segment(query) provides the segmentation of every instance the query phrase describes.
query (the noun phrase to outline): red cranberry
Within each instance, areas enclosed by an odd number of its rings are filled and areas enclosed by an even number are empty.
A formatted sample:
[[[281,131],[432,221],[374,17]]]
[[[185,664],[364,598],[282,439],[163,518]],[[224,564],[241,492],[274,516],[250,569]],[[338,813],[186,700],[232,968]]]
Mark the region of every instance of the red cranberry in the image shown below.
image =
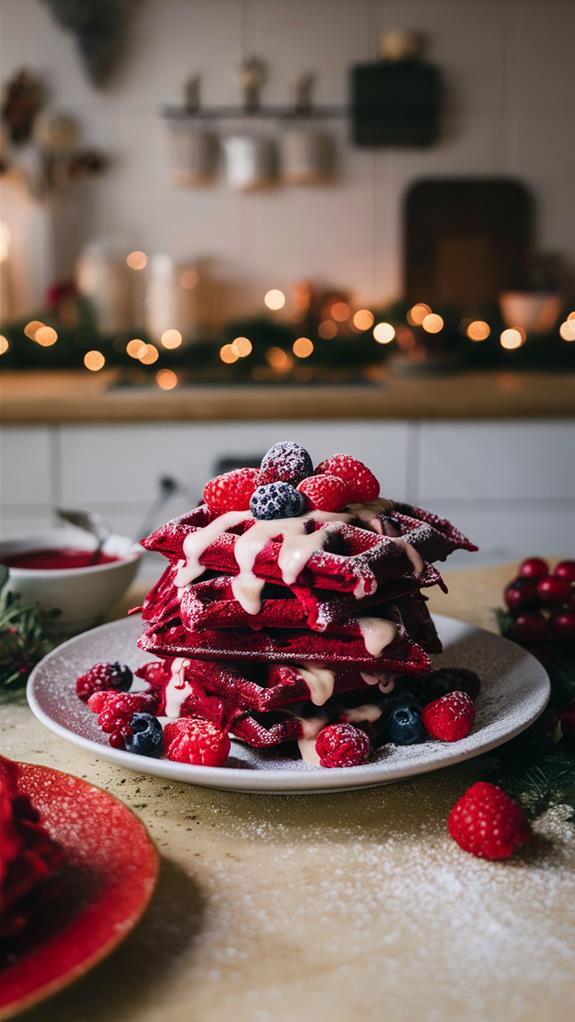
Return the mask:
[[[534,611],[521,613],[516,619],[513,630],[514,637],[518,642],[525,643],[539,643],[545,641],[547,637],[547,624],[546,620],[540,612]]]
[[[537,579],[517,578],[506,587],[504,594],[505,603],[512,614],[517,614],[524,610],[534,609],[539,606],[538,587]]]
[[[552,615],[549,622],[550,634],[558,641],[575,643],[575,611],[561,610]]]
[[[574,702],[558,712],[558,717],[561,724],[564,737],[570,741],[575,741],[575,702]]]
[[[554,570],[554,575],[564,578],[571,583],[575,583],[575,560],[566,560],[557,564]]]
[[[537,557],[532,557],[523,561],[520,566],[518,571],[519,577],[539,580],[549,574],[549,565],[544,559]]]
[[[565,578],[555,575],[551,575],[540,580],[537,587],[537,593],[542,604],[547,607],[560,607],[567,603],[571,594],[571,587],[569,582]]]

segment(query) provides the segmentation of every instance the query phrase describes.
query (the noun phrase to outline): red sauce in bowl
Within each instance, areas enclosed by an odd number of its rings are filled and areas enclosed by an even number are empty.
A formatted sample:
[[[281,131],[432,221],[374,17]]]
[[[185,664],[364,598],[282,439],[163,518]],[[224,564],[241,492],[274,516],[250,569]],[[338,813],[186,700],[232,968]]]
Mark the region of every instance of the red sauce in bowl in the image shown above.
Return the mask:
[[[83,568],[102,565],[118,561],[121,557],[100,552],[94,561],[93,556],[93,551],[73,548],[48,548],[23,551],[6,557],[0,557],[3,564],[8,567],[32,570],[61,570]]]

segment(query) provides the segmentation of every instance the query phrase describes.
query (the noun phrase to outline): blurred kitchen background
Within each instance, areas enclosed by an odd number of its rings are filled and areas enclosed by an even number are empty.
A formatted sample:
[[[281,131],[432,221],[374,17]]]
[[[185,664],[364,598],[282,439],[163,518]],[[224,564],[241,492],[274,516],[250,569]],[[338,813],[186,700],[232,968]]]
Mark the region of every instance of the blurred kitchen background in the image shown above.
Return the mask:
[[[483,560],[575,552],[575,61],[575,3],[567,0],[0,0],[0,61],[3,145],[0,169],[1,526],[5,535],[49,526],[57,506],[97,509],[119,531],[132,536],[160,491],[174,491],[158,517],[178,513],[200,497],[204,480],[225,467],[254,462],[278,439],[302,441],[316,459],[344,450],[365,460],[381,479],[383,494],[425,505],[450,517],[479,544]]]

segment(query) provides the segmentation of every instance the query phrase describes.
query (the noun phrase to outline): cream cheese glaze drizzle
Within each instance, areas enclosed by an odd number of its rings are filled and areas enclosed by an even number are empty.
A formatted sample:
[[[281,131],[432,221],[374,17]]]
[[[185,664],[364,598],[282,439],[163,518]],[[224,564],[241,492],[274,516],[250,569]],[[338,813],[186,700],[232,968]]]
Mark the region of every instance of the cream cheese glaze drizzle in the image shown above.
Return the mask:
[[[365,617],[357,619],[367,652],[374,657],[379,657],[385,647],[393,643],[397,635],[397,628],[396,624],[384,618]]]
[[[348,523],[357,517],[381,535],[382,531],[377,514],[389,506],[389,502],[381,500],[369,505],[352,505],[347,512],[330,512],[315,510],[294,518],[257,520],[235,539],[234,554],[239,570],[232,583],[233,596],[248,614],[257,615],[261,607],[261,596],[265,581],[254,574],[253,568],[257,557],[269,540],[282,537],[278,563],[283,583],[288,586],[293,584],[312,556],[325,545],[329,532],[324,527],[307,533],[307,521],[326,523]],[[200,559],[210,545],[230,529],[253,518],[249,510],[226,512],[186,537],[183,544],[183,558],[178,564],[174,582],[179,589],[188,585],[201,575],[205,569]],[[384,537],[402,547],[416,574],[420,574],[424,567],[424,561],[412,545],[397,537]],[[360,578],[353,594],[358,599],[373,591],[368,580]]]
[[[174,658],[172,662],[170,678],[165,691],[165,716],[172,718],[178,718],[180,714],[180,710],[183,703],[192,690],[192,686],[185,680],[185,670],[191,661],[183,658]]]
[[[281,535],[282,541],[278,558],[278,567],[285,585],[292,585],[315,552],[323,548],[328,536],[325,528],[306,533],[307,521],[313,521],[325,523],[349,521],[352,515],[320,511],[314,511],[292,518],[265,520],[255,520],[253,525],[237,538],[234,549],[234,555],[240,571],[231,584],[234,596],[246,612],[252,615],[259,613],[264,580],[256,578],[253,568],[256,558],[270,540]]]
[[[309,689],[311,701],[315,706],[322,706],[333,694],[335,679],[334,672],[324,667],[306,663],[296,669],[301,678],[305,681]]]

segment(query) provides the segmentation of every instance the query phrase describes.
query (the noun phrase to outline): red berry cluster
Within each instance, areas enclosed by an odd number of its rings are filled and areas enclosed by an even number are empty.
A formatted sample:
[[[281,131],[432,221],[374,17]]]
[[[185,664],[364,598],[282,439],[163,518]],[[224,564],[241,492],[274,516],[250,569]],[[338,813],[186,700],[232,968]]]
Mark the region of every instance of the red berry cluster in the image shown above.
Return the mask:
[[[123,748],[126,739],[131,737],[130,720],[135,713],[145,713],[154,714],[157,709],[159,700],[157,694],[153,692],[142,692],[120,693],[108,691],[97,691],[88,700],[88,706],[93,712],[98,714],[98,723],[102,731],[109,735],[109,744],[115,748]]]
[[[275,444],[266,454],[262,460],[260,468],[244,468],[236,469],[213,478],[205,486],[203,495],[205,503],[213,514],[220,515],[230,511],[248,510],[255,488],[274,482],[285,482],[297,488],[305,496],[307,508],[335,512],[352,503],[363,503],[375,500],[380,492],[379,482],[371,471],[360,461],[347,454],[338,454],[323,461],[314,469],[310,456],[304,448],[291,441]]]
[[[520,564],[518,576],[504,590],[505,603],[513,619],[512,635],[517,641],[526,645],[537,644],[550,641],[565,644],[575,644],[575,560],[560,561],[551,572],[548,562],[539,557],[531,557]]]

